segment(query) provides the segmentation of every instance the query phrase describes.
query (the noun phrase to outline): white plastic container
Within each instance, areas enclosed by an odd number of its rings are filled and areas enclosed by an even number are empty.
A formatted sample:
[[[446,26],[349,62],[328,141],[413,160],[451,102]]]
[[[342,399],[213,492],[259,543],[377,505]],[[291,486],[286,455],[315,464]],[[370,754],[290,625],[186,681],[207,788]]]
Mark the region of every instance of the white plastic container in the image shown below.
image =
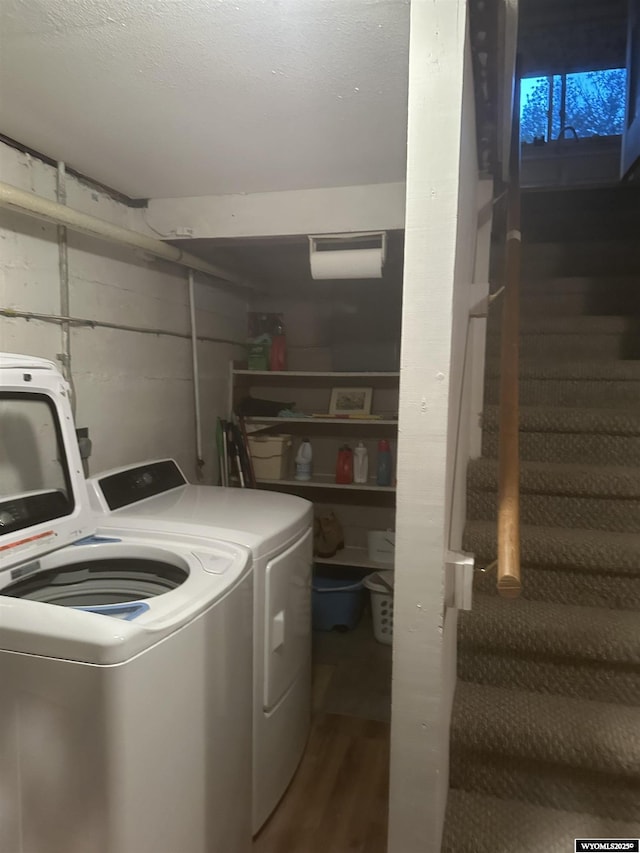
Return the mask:
[[[366,577],[362,583],[370,592],[372,611],[374,637],[379,643],[390,645],[393,639],[393,593],[389,586],[393,587],[394,576],[392,571],[386,571],[375,573]],[[386,580],[384,584],[382,579]]]
[[[354,453],[354,483],[359,484],[366,484],[368,477],[368,453],[366,448],[361,440],[356,447]]]
[[[295,457],[295,479],[301,481],[307,481],[311,480],[312,472],[312,466],[313,456],[312,447],[308,438],[304,438],[299,447]]]
[[[371,561],[393,566],[395,557],[395,532],[391,531],[382,531],[374,530],[368,532],[367,536],[368,552],[368,556]]]
[[[292,446],[292,435],[248,435],[248,441],[255,474],[257,480],[279,480],[287,478],[290,469]]]

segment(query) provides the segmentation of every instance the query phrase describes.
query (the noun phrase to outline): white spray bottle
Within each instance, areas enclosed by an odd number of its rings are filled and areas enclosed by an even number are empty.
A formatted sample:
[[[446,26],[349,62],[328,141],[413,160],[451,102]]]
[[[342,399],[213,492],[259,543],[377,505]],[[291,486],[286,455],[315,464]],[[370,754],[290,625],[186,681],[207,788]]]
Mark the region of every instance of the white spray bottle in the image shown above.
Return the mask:
[[[295,480],[307,481],[311,480],[312,460],[313,456],[310,442],[308,438],[303,438],[296,455],[295,460]]]
[[[366,484],[368,477],[368,453],[366,448],[361,440],[356,447],[354,453],[354,483],[359,484]]]

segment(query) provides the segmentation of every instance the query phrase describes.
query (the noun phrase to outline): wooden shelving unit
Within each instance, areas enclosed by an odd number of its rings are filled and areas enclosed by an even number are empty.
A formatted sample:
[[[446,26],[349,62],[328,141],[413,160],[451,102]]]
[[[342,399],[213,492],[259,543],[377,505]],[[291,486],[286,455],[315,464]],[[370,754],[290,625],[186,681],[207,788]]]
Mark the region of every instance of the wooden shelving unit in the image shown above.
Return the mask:
[[[294,447],[303,435],[310,438],[314,453],[314,467],[312,481],[300,481],[293,478],[293,467],[284,479],[258,479],[258,487],[280,491],[287,491],[312,500],[324,510],[333,508],[344,527],[346,546],[330,559],[315,558],[318,565],[341,566],[371,570],[392,568],[387,564],[370,561],[365,544],[368,529],[387,529],[395,526],[395,485],[380,487],[375,481],[377,439],[386,438],[394,442],[398,424],[397,415],[399,380],[399,372],[253,371],[231,365],[231,384],[230,407],[233,411],[243,398],[248,396],[282,402],[283,408],[293,403],[300,414],[291,417],[275,416],[251,416],[244,419],[248,432],[267,431],[294,435]],[[336,484],[335,479],[335,463],[338,447],[346,442],[352,445],[362,439],[368,447],[370,480],[365,484]],[[331,389],[336,387],[372,387],[373,394],[372,417],[353,418],[322,416],[328,411]]]
[[[262,485],[269,485],[281,487],[290,487],[294,489],[332,489],[344,491],[359,491],[389,493],[395,493],[395,486],[379,486],[374,481],[363,484],[337,484],[333,478],[329,475],[315,475],[310,481],[303,481],[295,479],[258,479],[258,483]]]
[[[390,564],[377,562],[370,560],[366,548],[348,546],[336,553],[335,557],[327,558],[315,557],[315,561],[319,564],[333,566],[341,566],[374,570],[387,570],[393,567]]]
[[[311,371],[262,371],[233,368],[233,374],[238,377],[242,376],[279,383],[283,381],[300,380],[319,380],[324,384],[329,380],[334,380],[338,383],[351,384],[355,381],[382,381],[399,382],[399,372],[333,372]]]
[[[248,425],[274,424],[283,425],[290,424],[294,425],[305,424],[312,428],[314,424],[330,424],[336,426],[396,426],[397,428],[398,423],[397,419],[370,418],[372,419],[358,418],[308,417],[247,417],[244,422]]]

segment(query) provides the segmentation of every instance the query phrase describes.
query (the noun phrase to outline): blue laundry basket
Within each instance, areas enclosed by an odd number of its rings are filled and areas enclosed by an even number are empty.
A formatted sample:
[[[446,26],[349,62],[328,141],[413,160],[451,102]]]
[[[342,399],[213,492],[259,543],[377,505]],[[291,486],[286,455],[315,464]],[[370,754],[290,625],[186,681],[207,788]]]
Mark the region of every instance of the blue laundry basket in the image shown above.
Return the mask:
[[[317,576],[313,580],[312,605],[312,619],[314,631],[330,631],[335,628],[345,630],[355,628],[361,616],[364,601],[362,580],[351,578],[336,578]]]

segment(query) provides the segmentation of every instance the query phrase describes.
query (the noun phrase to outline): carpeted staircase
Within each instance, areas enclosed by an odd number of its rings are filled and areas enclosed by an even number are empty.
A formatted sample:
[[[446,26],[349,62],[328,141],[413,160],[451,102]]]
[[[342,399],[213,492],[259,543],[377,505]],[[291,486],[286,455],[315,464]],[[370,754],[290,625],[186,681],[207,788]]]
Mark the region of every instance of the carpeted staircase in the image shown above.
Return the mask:
[[[525,230],[521,308],[520,429],[523,594],[519,600],[502,600],[495,593],[495,574],[478,575],[472,612],[460,614],[458,645],[458,680],[451,730],[450,788],[443,853],[570,853],[575,838],[640,837],[640,241],[598,240],[595,232],[563,242],[543,234],[541,242],[528,242]],[[498,429],[499,315],[489,320],[482,457],[469,463],[465,549],[475,553],[478,566],[495,560]],[[584,211],[587,198],[594,207],[590,221],[605,225],[607,212],[599,210],[597,192],[574,195],[576,210]],[[544,199],[537,193],[535,208],[544,217]],[[640,206],[633,209],[640,238]]]

